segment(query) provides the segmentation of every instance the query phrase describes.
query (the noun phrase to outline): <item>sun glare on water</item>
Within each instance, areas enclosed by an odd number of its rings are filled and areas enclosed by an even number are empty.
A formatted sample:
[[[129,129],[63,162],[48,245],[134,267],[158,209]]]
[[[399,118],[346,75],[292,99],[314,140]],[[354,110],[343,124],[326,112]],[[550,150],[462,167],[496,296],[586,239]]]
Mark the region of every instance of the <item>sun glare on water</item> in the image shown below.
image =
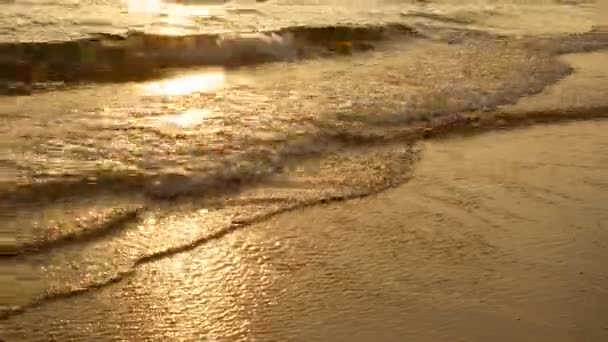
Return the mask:
[[[195,127],[203,123],[211,114],[210,110],[206,109],[200,109],[194,108],[183,112],[171,115],[166,116],[161,118],[161,123],[167,125],[173,126],[177,128],[190,128]]]
[[[215,70],[199,74],[182,76],[164,80],[149,83],[143,86],[143,91],[145,95],[154,96],[181,96],[199,92],[210,92],[218,90],[224,87],[226,83],[226,78],[223,70]]]

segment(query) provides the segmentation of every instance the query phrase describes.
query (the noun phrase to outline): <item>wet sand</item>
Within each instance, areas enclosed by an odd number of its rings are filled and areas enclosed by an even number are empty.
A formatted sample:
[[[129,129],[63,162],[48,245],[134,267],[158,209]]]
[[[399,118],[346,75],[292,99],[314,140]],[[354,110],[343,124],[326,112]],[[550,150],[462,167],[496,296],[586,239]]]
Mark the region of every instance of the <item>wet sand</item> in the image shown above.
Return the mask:
[[[143,265],[132,277],[109,287],[38,307],[5,321],[2,336],[6,341],[87,339],[102,340],[127,339],[200,341],[202,337],[219,341],[248,340],[279,341],[404,341],[605,341],[608,337],[608,210],[608,120],[535,127],[422,143],[422,157],[411,180],[400,187],[363,199],[312,207],[285,214],[225,236],[186,253]]]
[[[271,269],[255,285],[271,299],[251,316],[247,334],[261,340],[386,341],[605,341],[608,337],[608,272],[605,267],[608,257],[608,157],[607,121],[530,128],[509,132],[491,133],[469,139],[454,139],[423,144],[423,159],[416,168],[413,179],[403,186],[366,199],[308,209],[282,216],[230,237],[228,244],[254,246],[262,260],[259,270]],[[285,260],[296,269],[285,270],[282,264]],[[152,268],[159,271],[171,263],[166,262]]]

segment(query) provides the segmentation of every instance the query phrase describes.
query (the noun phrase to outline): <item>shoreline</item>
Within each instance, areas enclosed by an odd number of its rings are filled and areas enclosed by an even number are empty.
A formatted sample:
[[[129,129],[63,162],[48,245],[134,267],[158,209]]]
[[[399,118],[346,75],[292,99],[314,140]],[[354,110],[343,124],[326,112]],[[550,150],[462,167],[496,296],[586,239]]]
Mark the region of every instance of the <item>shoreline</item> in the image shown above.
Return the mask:
[[[608,55],[608,51],[566,55],[562,57],[574,68],[574,72],[556,83],[548,86],[538,94],[522,98],[515,105],[503,106],[493,113],[469,113],[442,117],[403,129],[393,130],[381,126],[367,135],[357,134],[350,136],[348,130],[334,132],[326,138],[339,143],[334,149],[344,148],[346,157],[335,157],[331,149],[327,155],[319,156],[313,153],[299,164],[314,164],[316,158],[336,163],[342,162],[342,158],[353,165],[371,163],[370,169],[361,169],[360,179],[369,178],[374,180],[360,189],[347,190],[349,182],[340,183],[341,168],[329,165],[332,173],[327,180],[336,189],[322,189],[322,183],[316,184],[312,195],[301,197],[297,201],[291,198],[289,188],[284,196],[281,190],[271,189],[281,182],[281,177],[272,176],[267,182],[262,182],[245,189],[234,201],[245,203],[227,211],[218,213],[228,219],[227,226],[219,225],[204,235],[177,239],[169,246],[162,245],[146,255],[134,255],[132,263],[126,262],[126,267],[118,260],[118,270],[108,278],[74,286],[71,281],[81,276],[78,269],[50,282],[59,280],[61,287],[47,289],[32,301],[0,313],[3,321],[9,320],[41,310],[60,302],[74,300],[92,295],[128,281],[140,271],[160,262],[198,251],[201,247],[218,242],[284,215],[298,215],[303,210],[334,202],[350,203],[352,199],[373,197],[409,183],[411,166],[415,169],[420,161],[411,162],[416,156],[409,148],[413,145],[423,145],[428,141],[439,144],[445,140],[476,138],[480,135],[495,134],[502,129],[509,129],[505,134],[518,133],[514,128],[525,130],[546,127],[538,123],[565,125],[570,121],[608,118],[608,107],[601,95],[606,93],[604,84],[608,84],[608,71],[603,69],[601,61]],[[150,216],[137,213],[126,228],[110,229],[111,235],[106,237],[106,232],[95,233],[81,241],[77,233],[66,238],[78,242],[84,242],[82,249],[75,243],[61,241],[61,245],[79,257],[94,253],[84,250],[89,247],[98,247],[117,236],[129,235],[131,230]],[[387,170],[376,171],[372,155],[384,149],[388,149],[387,155],[402,156]],[[571,94],[584,88],[577,101],[562,98],[562,94]],[[48,254],[57,258],[63,252],[49,248]],[[250,203],[250,198],[261,198],[258,208]],[[278,196],[277,205],[265,205],[274,196]],[[243,219],[231,212],[240,210],[245,213]],[[296,179],[294,188],[306,187]],[[406,150],[389,151],[397,145]],[[364,147],[357,147],[359,141],[367,142]],[[385,179],[388,174],[397,175],[394,179]],[[588,56],[595,56],[591,63]],[[203,200],[203,207],[210,207]],[[27,252],[24,259],[29,262]],[[591,104],[582,107],[581,103]],[[342,189],[334,184],[343,185]],[[405,161],[405,165],[397,165]],[[281,207],[285,202],[289,205]]]
[[[604,76],[608,81],[608,72],[600,73],[595,68],[601,68],[601,64],[577,63],[579,59],[588,56],[608,54],[607,51],[581,54],[567,55],[575,71],[563,80],[546,88],[543,92],[523,99],[515,105],[504,106],[494,113],[471,113],[440,118],[435,121],[440,123],[430,132],[428,123],[402,130],[399,135],[392,136],[381,144],[367,144],[362,151],[355,149],[354,154],[367,154],[364,150],[372,151],[379,147],[390,149],[394,146],[415,146],[430,140],[438,142],[453,139],[464,139],[497,132],[542,127],[546,124],[553,125],[566,125],[573,121],[604,119],[608,117],[608,106],[604,106],[601,101],[595,104],[595,108],[554,108],[550,105],[560,107],[561,93],[568,93],[589,75],[593,75],[595,84],[601,85]],[[294,202],[278,209],[262,210],[258,214],[246,215],[244,219],[232,218],[229,225],[211,234],[214,238],[204,235],[186,243],[168,247],[136,259],[127,272],[122,269],[106,283],[92,283],[90,288],[85,285],[76,292],[59,290],[47,293],[43,296],[22,306],[6,310],[2,314],[4,319],[59,298],[67,298],[85,293],[90,289],[98,289],[114,283],[148,263],[194,250],[210,241],[222,238],[245,227],[269,220],[276,216],[328,203],[341,202],[372,196],[401,186],[410,179],[410,168],[416,168],[419,161],[414,161],[416,153],[411,151],[405,151],[405,155],[410,161],[405,165],[396,168],[392,173],[404,173],[387,183],[378,184],[354,191],[324,195],[320,194]],[[119,229],[113,226],[111,230],[98,232],[88,231],[85,225],[83,240],[77,231],[59,240],[60,244],[70,246],[73,242],[102,243],[110,231],[114,235],[128,231],[127,227]],[[266,181],[244,189],[244,195],[233,200],[227,197],[228,202],[219,207],[230,206],[231,201],[237,204],[242,201],[247,208],[248,196],[254,196],[258,190],[274,186],[281,183],[281,177],[274,176]],[[138,224],[147,217],[140,212],[129,218],[130,226]],[[587,92],[590,98],[594,98],[604,90],[600,87],[595,92]],[[20,253],[7,259],[36,256],[38,252],[32,255]],[[304,159],[303,164],[314,163],[315,157],[311,155],[310,160]],[[54,243],[44,250],[53,253]],[[351,142],[345,146],[346,152],[354,146]],[[349,141],[342,136],[339,141]],[[368,177],[378,177],[371,173]],[[381,140],[390,134],[385,134]],[[205,207],[211,205],[206,202]]]
[[[608,220],[600,205],[608,199],[608,180],[601,170],[608,168],[608,160],[601,151],[608,148],[608,140],[602,138],[608,121],[601,120],[539,126],[422,142],[424,156],[416,165],[410,181],[374,195],[342,202],[330,202],[276,215],[259,222],[246,223],[248,229],[237,229],[166,258],[151,259],[126,274],[127,278],[96,289],[44,303],[3,320],[13,333],[30,330],[27,322],[70,320],[69,331],[54,325],[58,336],[72,336],[89,318],[100,323],[98,334],[116,319],[135,322],[145,318],[143,306],[165,303],[154,295],[155,287],[172,294],[164,307],[169,313],[187,303],[190,310],[180,311],[178,321],[185,323],[193,319],[190,315],[202,315],[209,338],[223,340],[228,329],[236,329],[235,341],[251,336],[281,340],[293,335],[304,340],[340,339],[363,340],[375,333],[390,341],[409,336],[418,340],[447,340],[456,337],[531,340],[543,335],[547,341],[603,340],[608,334],[608,329],[601,326],[602,311],[608,308],[607,290],[601,286],[608,277],[601,267],[608,255],[608,245],[602,242]],[[213,312],[253,305],[263,299],[254,317],[244,311],[229,321],[212,321]],[[236,294],[246,302],[225,305],[205,297],[219,292],[230,298]],[[186,327],[173,332],[188,340],[195,331]],[[244,319],[253,322],[246,332],[232,325]],[[129,324],[113,332],[124,337],[134,333]],[[326,320],[321,326],[313,317],[319,315]],[[73,306],[81,307],[78,318],[73,313]],[[224,259],[236,252],[237,260]],[[308,298],[306,304],[295,299],[299,297]],[[270,297],[257,297],[260,290]],[[212,305],[209,313],[201,304]],[[194,285],[204,287],[192,293]],[[299,322],[295,327],[284,320]],[[278,329],[266,330],[267,323]],[[161,321],[173,316],[160,315]]]

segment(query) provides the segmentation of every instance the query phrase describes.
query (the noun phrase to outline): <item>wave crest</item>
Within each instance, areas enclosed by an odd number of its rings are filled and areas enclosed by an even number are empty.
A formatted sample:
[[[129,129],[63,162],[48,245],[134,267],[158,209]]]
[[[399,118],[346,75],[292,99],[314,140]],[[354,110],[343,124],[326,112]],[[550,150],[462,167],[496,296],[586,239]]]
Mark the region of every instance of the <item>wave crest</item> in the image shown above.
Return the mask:
[[[416,34],[413,29],[403,25],[393,24],[382,26],[338,26],[316,27],[301,26],[284,28],[276,31],[233,34],[227,35],[207,34],[180,36],[172,36],[148,34],[140,32],[131,32],[124,35],[100,34],[91,38],[71,41],[51,42],[25,42],[0,44],[0,80],[18,81],[29,84],[52,81],[72,82],[85,80],[94,81],[112,81],[135,80],[154,76],[162,69],[168,67],[181,67],[199,65],[213,65],[233,67],[277,61],[286,61],[317,56],[322,52],[340,54],[373,49],[373,44],[399,36]]]

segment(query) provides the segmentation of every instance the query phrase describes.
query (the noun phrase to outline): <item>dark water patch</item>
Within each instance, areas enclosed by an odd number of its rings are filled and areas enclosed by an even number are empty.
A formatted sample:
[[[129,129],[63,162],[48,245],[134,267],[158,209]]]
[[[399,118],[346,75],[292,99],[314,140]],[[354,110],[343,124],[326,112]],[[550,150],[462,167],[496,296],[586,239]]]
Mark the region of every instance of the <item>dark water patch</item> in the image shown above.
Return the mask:
[[[401,141],[407,142],[433,138],[439,138],[448,136],[476,134],[487,131],[520,127],[537,124],[555,123],[582,120],[604,119],[608,117],[608,106],[589,107],[582,106],[569,108],[520,112],[512,112],[501,110],[493,112],[474,112],[446,115],[428,120],[416,120],[406,127],[398,127],[392,128],[384,126],[380,126],[374,129],[368,129],[364,131],[346,127],[336,128],[330,133],[336,140],[347,141],[353,144],[379,144]]]
[[[606,49],[608,49],[608,30],[601,27],[594,27],[591,31],[583,33],[566,35],[555,37],[533,37],[527,38],[526,46],[532,50],[546,53],[559,54],[580,53],[591,52]]]
[[[244,15],[250,14],[258,16],[264,16],[263,12],[259,10],[251,8],[229,8],[225,10],[227,13],[236,14],[246,14]]]
[[[304,41],[310,44],[325,44],[342,41],[350,41],[354,42],[361,41],[382,41],[397,36],[409,36],[418,34],[416,30],[409,26],[401,24],[388,24],[384,26],[332,26],[318,27],[300,26],[284,28],[279,31],[281,33],[289,33],[293,35],[296,40]]]
[[[136,173],[115,173],[109,172],[105,174],[94,176],[67,176],[58,179],[41,182],[34,182],[26,184],[20,184],[5,188],[0,194],[0,203],[8,203],[13,206],[27,205],[31,205],[32,202],[37,203],[53,202],[66,197],[77,197],[83,194],[93,195],[110,192],[118,195],[123,194],[127,194],[142,188],[144,183],[144,175]]]
[[[592,4],[596,1],[592,0],[554,0],[552,1],[559,4],[570,5],[581,5]]]

